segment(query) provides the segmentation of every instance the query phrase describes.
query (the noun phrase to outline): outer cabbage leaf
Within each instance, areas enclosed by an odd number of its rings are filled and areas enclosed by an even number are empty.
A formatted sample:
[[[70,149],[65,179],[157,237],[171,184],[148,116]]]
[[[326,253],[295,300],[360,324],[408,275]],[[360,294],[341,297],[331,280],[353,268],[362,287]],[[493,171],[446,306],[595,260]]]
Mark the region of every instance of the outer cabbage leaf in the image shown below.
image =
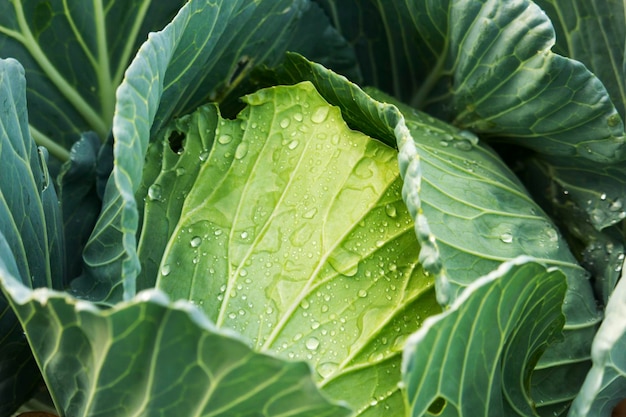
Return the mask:
[[[537,416],[529,390],[530,374],[538,358],[549,343],[557,338],[564,321],[561,308],[566,288],[566,278],[558,269],[548,269],[528,258],[523,257],[503,264],[495,271],[475,281],[444,313],[427,319],[421,329],[410,337],[406,345],[403,366],[403,378],[412,416]]]
[[[113,130],[116,141],[114,153],[115,167],[105,193],[103,210],[84,252],[86,267],[84,275],[75,282],[74,289],[84,296],[109,302],[130,297],[135,293],[135,281],[140,265],[136,255],[136,234],[139,222],[137,207],[143,204],[134,200],[134,193],[139,189],[143,166],[149,140],[157,135],[174,116],[185,114],[207,100],[223,98],[233,91],[253,66],[263,63],[270,64],[280,59],[299,20],[311,4],[302,0],[282,0],[273,2],[221,1],[214,3],[192,0],[185,5],[171,23],[161,32],[151,35],[129,67],[124,81],[118,90]],[[319,21],[320,30],[328,26],[328,21]]]
[[[569,417],[582,417],[587,416],[610,417],[615,406],[626,397],[626,359],[624,347],[626,343],[626,323],[623,319],[626,315],[626,281],[624,275],[611,295],[605,311],[605,318],[597,333],[592,346],[592,354],[593,366],[572,406]]]
[[[137,416],[160,415],[245,416],[348,416],[351,412],[343,406],[329,403],[318,391],[311,377],[310,368],[303,362],[284,361],[251,351],[239,337],[230,332],[217,330],[201,311],[185,302],[171,303],[163,293],[154,290],[140,294],[132,301],[121,303],[108,310],[101,310],[92,303],[73,298],[67,294],[45,289],[31,290],[21,284],[13,274],[16,268],[2,258],[0,262],[0,283],[23,326],[59,414],[65,416]]]
[[[626,84],[624,80],[626,73],[626,6],[622,0],[533,0],[544,9],[553,22],[556,32],[556,42],[555,49],[558,53],[575,59],[585,64],[605,85],[612,100],[623,119],[626,115]]]
[[[64,272],[64,248],[60,214],[55,191],[47,170],[45,150],[37,148],[29,133],[26,100],[26,91],[23,67],[14,59],[0,60],[0,94],[3,98],[0,108],[1,117],[0,122],[0,177],[2,181],[0,185],[0,257],[10,264],[11,271],[18,274],[24,285],[31,287],[62,287]],[[8,413],[26,399],[39,378],[38,373],[18,322],[4,299],[0,298],[0,395],[3,400],[0,409],[4,413]]]
[[[469,284],[504,261],[522,255],[530,255],[565,272],[568,282],[564,313],[566,317],[565,341],[550,347],[538,365],[539,371],[534,374],[534,399],[540,405],[552,407],[547,413],[561,411],[575,395],[589,367],[590,345],[600,317],[587,272],[578,264],[558,230],[538,205],[532,200],[514,175],[492,150],[474,138],[476,145],[462,144],[473,137],[470,133],[457,130],[398,104],[406,117],[411,136],[400,144],[401,171],[405,173],[406,201],[412,213],[421,213],[424,219],[415,224],[419,240],[433,243],[432,250],[421,256],[429,261],[425,263],[437,276],[437,289],[440,302],[449,304],[455,300]],[[569,375],[567,385],[557,383],[565,374]]]
[[[605,305],[619,278],[624,257],[624,231],[619,223],[626,215],[625,199],[626,195],[626,164],[597,166],[574,160],[559,158],[533,158],[525,161],[522,177],[537,200],[566,232],[568,239],[574,250],[582,255],[582,264],[591,272],[597,296]]]
[[[495,0],[431,0],[411,2],[375,2],[370,8],[353,1],[319,0],[346,38],[355,44],[366,82],[382,89],[414,107],[423,109],[461,128],[471,130],[486,138],[525,146],[544,154],[578,156],[596,161],[615,161],[625,158],[624,125],[603,84],[579,62],[558,55],[550,51],[555,41],[554,28],[545,13],[530,0],[499,1]]]
[[[178,156],[163,139],[162,157],[155,151],[156,163],[162,162],[162,171],[147,191],[143,232],[140,258],[149,266],[159,260],[157,286],[175,298],[188,299],[203,309],[218,326],[234,329],[248,338],[256,350],[275,353],[287,359],[307,360],[316,368],[318,385],[334,398],[344,400],[362,416],[403,415],[403,401],[399,389],[401,352],[405,338],[417,328],[424,318],[440,311],[434,293],[433,280],[422,271],[418,261],[419,246],[413,230],[413,222],[403,203],[395,150],[345,126],[339,108],[330,106],[308,82],[292,86],[273,87],[245,97],[246,107],[235,120],[221,119],[215,107],[207,106],[176,122],[175,129],[184,139],[184,151]]]
[[[96,2],[70,2],[63,0],[11,0],[0,3],[0,54],[4,57],[10,56],[17,59],[25,66],[28,85],[29,116],[35,139],[49,148],[53,154],[66,159],[67,151],[83,131],[94,130],[103,141],[111,127],[115,102],[115,89],[121,83],[124,72],[132,56],[143,41],[148,32],[162,28],[184,2],[180,0],[138,0],[124,1],[108,0]]]
[[[101,200],[97,192],[98,153],[101,147],[100,140],[94,132],[88,132],[81,135],[80,139],[72,146],[68,163],[64,164],[57,179],[59,187],[59,199],[62,207],[63,229],[65,233],[66,275],[70,279],[80,275],[82,267],[82,253],[84,246],[92,231],[101,208]]]

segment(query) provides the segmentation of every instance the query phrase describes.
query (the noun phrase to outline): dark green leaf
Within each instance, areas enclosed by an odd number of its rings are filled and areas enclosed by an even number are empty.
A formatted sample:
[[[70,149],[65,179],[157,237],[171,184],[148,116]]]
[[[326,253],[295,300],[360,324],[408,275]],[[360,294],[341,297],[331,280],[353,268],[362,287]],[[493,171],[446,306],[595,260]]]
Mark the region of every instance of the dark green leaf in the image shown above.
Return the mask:
[[[96,189],[98,153],[101,145],[100,140],[94,132],[83,133],[80,140],[73,145],[70,155],[70,160],[63,167],[57,179],[59,186],[59,198],[61,203],[66,246],[65,251],[66,255],[67,279],[76,278],[80,274],[82,267],[82,253],[84,246],[92,231],[101,208],[101,202]]]
[[[573,159],[561,158],[533,157],[525,161],[522,177],[537,200],[556,221],[565,233],[575,253],[579,253],[583,265],[591,272],[594,279],[597,296],[605,304],[619,277],[621,265],[623,261],[625,237],[621,225],[626,214],[626,163],[598,166],[594,163],[589,163]]]
[[[556,50],[561,54],[582,62],[599,78],[606,87],[610,96],[623,120],[626,115],[626,85],[624,81],[626,74],[626,6],[622,0],[534,0],[537,4],[543,8],[552,20],[556,31]]]
[[[624,125],[605,88],[599,80],[580,63],[550,52],[555,41],[554,30],[547,16],[530,0],[505,1],[493,0],[429,0],[410,2],[377,2],[368,8],[355,1],[319,0],[346,38],[354,43],[366,82],[377,86],[414,107],[423,109],[463,129],[468,129],[495,140],[518,144],[545,154],[575,155],[597,161],[615,161],[625,158]]]
[[[122,80],[128,62],[149,31],[162,28],[184,2],[180,0],[133,0],[129,1],[109,0],[98,2],[70,2],[59,0],[11,0],[0,3],[0,55],[17,59],[25,66],[28,85],[29,116],[36,140],[41,144],[47,144],[55,156],[63,156],[83,131],[94,130],[103,141],[111,127],[115,102],[115,90]]]
[[[422,328],[407,341],[403,364],[403,378],[412,416],[533,416],[537,416],[529,390],[530,374],[540,355],[550,343],[557,339],[564,322],[561,307],[566,289],[566,279],[561,271],[547,268],[525,256],[504,264],[495,271],[475,281],[444,313],[427,319]]]
[[[624,319],[626,315],[626,281],[623,274],[621,280],[613,292],[606,307],[605,318],[595,337],[592,347],[592,355],[593,365],[580,392],[572,405],[569,417],[584,417],[588,416],[611,417],[613,409],[622,399],[626,398],[626,358],[624,354],[624,347],[626,343],[626,323]]]
[[[53,183],[47,171],[45,150],[37,148],[30,135],[28,125],[24,71],[20,64],[12,59],[0,60],[0,95],[3,99],[0,104],[0,176],[0,258],[14,275],[28,287],[62,287],[64,272],[64,247],[59,208]],[[26,399],[39,378],[22,331],[13,313],[3,297],[0,301],[0,356],[2,363],[0,367],[0,389],[1,407],[8,412]]]

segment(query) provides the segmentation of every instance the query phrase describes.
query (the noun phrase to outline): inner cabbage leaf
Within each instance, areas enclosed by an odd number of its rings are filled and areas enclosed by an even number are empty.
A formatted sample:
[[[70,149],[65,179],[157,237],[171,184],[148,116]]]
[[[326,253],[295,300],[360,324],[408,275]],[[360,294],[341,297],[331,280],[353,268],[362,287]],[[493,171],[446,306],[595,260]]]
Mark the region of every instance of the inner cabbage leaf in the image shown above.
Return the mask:
[[[308,81],[292,86],[276,86],[245,97],[246,107],[235,120],[222,119],[214,105],[201,107],[198,112],[178,121],[165,137],[149,151],[144,186],[146,201],[139,254],[142,264],[156,272],[156,286],[175,299],[187,299],[200,307],[217,326],[233,329],[245,336],[257,351],[274,353],[286,359],[307,360],[316,370],[319,385],[330,395],[345,402],[364,415],[381,415],[392,411],[401,415],[405,406],[399,389],[401,354],[406,338],[420,326],[424,318],[441,311],[435,299],[433,279],[423,271],[418,261],[419,248],[412,219],[403,202],[396,150],[346,126],[339,109],[328,104]],[[153,183],[148,186],[156,164],[161,168]],[[172,187],[178,177],[181,187]],[[155,227],[164,233],[150,233]],[[143,278],[151,285],[151,276]]]

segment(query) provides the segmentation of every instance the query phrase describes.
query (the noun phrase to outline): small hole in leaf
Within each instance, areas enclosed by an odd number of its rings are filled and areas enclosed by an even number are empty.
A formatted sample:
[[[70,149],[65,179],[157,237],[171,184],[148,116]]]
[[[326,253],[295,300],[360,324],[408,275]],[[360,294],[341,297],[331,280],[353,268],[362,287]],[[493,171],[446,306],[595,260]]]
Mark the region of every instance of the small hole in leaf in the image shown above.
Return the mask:
[[[177,131],[173,131],[170,135],[168,139],[169,145],[171,150],[175,153],[179,154],[183,152],[184,146],[185,134],[181,132]]]
[[[431,403],[428,409],[428,413],[435,415],[440,415],[445,407],[447,403],[445,399],[441,397],[438,397]]]

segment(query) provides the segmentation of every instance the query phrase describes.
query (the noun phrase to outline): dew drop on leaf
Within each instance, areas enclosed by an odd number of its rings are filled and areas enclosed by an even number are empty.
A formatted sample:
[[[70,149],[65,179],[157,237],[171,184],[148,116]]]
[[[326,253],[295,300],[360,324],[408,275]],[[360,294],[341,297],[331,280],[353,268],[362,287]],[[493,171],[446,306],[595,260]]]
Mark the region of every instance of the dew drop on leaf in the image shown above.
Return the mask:
[[[387,204],[385,207],[385,212],[389,218],[396,218],[397,216],[397,210],[395,206],[391,204]]]
[[[317,213],[317,208],[311,208],[313,209],[309,210],[302,215],[303,218],[308,219],[313,219]]]
[[[202,238],[198,236],[196,236],[191,239],[190,244],[191,247],[195,248],[199,247],[202,242]]]
[[[162,195],[162,189],[160,185],[158,184],[152,184],[148,189],[148,198],[153,201],[161,201]]]
[[[471,142],[467,140],[459,140],[454,143],[454,147],[460,150],[465,151],[469,151],[471,150],[473,146]]]
[[[203,152],[199,154],[199,159],[201,162],[205,162],[208,158],[209,156],[209,152],[207,151],[203,151]]]
[[[500,240],[505,243],[512,243],[513,241],[513,235],[509,232],[505,232],[500,236]]]
[[[179,177],[185,174],[186,172],[185,168],[183,167],[178,167],[175,172],[176,172],[176,176],[180,176]]]
[[[294,114],[293,117],[296,121],[301,122],[303,119],[303,115],[300,113],[298,112]]]
[[[331,362],[323,362],[325,363],[321,363],[317,368],[317,371],[322,378],[326,378],[330,376],[337,370],[339,366],[337,363]]]
[[[161,267],[161,273],[163,276],[167,276],[169,275],[171,271],[171,266],[168,264],[166,264]]]
[[[360,290],[359,290],[357,294],[358,296],[358,297],[362,298],[366,298],[368,294],[366,290],[362,289]]]
[[[615,212],[616,212],[622,209],[623,207],[622,201],[618,199],[614,201],[609,205],[609,210]]]
[[[287,118],[285,118],[281,120],[279,124],[281,128],[286,129],[290,124],[290,120]]]
[[[288,145],[288,149],[293,150],[297,148],[299,144],[299,141],[297,140],[292,140]]]
[[[248,151],[248,146],[247,142],[241,142],[237,147],[235,151],[235,159],[241,160],[245,157]]]
[[[325,106],[321,106],[316,109],[311,116],[311,119],[313,123],[315,123],[319,124],[325,121],[327,117],[329,112],[329,108]]]
[[[609,127],[615,127],[619,124],[621,120],[619,115],[618,114],[614,114],[610,116],[609,116],[607,120],[607,123]]]
[[[308,339],[307,339],[305,343],[306,348],[309,350],[313,351],[318,349],[320,344],[320,342],[317,338],[313,337],[312,337]]]
[[[346,276],[353,276],[357,274],[358,270],[358,266],[360,259],[359,255],[343,248],[339,247],[329,256],[328,261],[332,268],[336,270],[339,273]]]
[[[218,141],[221,144],[227,144],[231,142],[232,140],[232,136],[228,134],[223,134],[219,136]]]

